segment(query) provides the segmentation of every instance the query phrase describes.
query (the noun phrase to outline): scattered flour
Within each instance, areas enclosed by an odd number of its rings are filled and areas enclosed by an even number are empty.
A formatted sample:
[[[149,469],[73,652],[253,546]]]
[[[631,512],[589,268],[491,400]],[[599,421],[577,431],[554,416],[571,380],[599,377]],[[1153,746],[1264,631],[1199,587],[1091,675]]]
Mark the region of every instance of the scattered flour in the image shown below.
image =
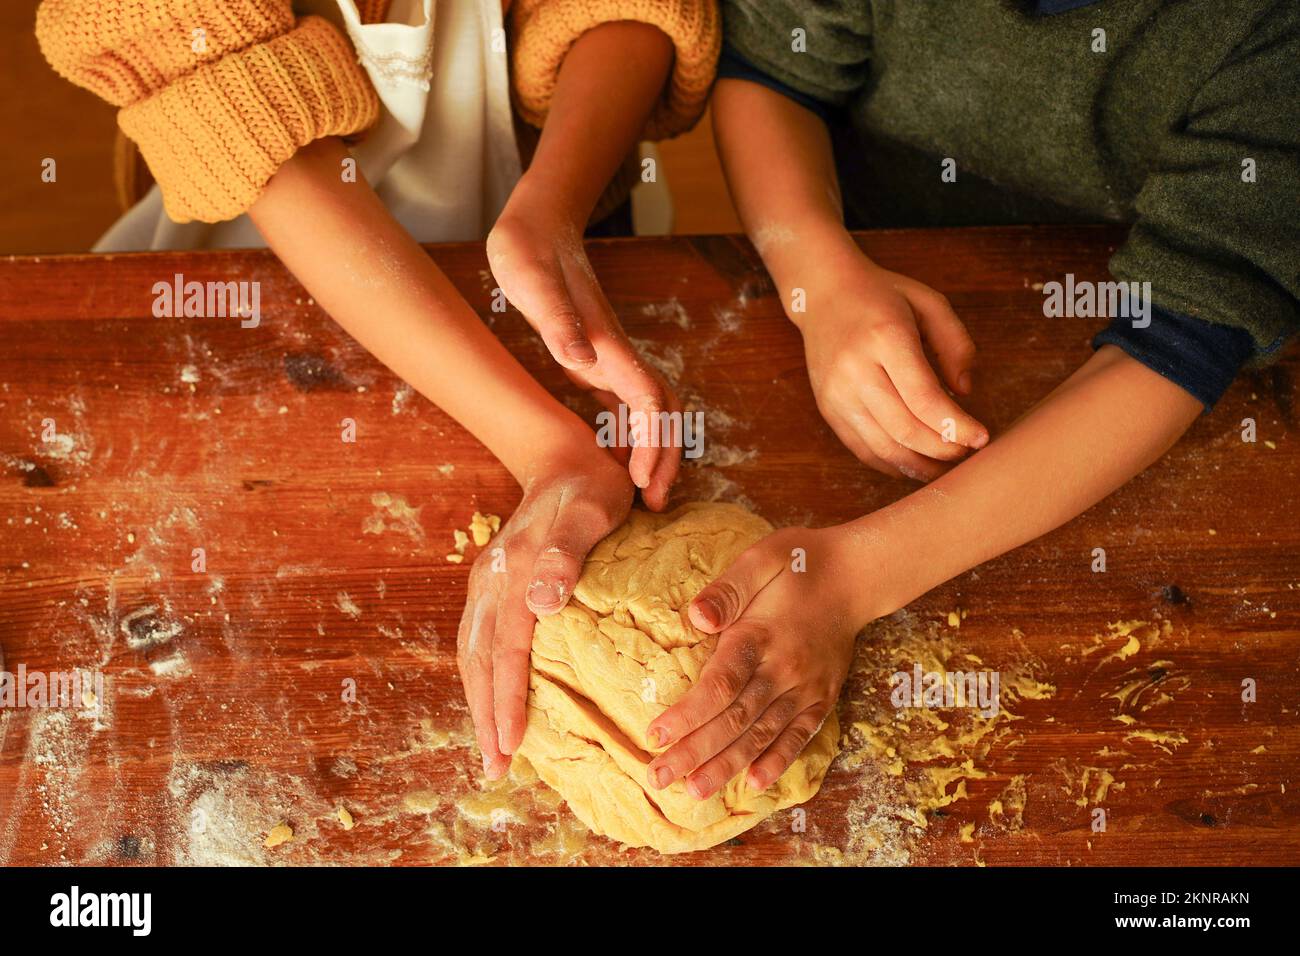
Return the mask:
[[[357,605],[346,591],[341,591],[336,595],[335,602],[336,606],[345,614],[354,619],[360,618],[362,612],[359,606]]]
[[[377,492],[371,496],[371,504],[377,509],[363,522],[362,529],[365,534],[380,534],[391,531],[405,534],[418,544],[424,544],[425,534],[419,519],[420,509],[410,506],[404,498],[384,492]]]

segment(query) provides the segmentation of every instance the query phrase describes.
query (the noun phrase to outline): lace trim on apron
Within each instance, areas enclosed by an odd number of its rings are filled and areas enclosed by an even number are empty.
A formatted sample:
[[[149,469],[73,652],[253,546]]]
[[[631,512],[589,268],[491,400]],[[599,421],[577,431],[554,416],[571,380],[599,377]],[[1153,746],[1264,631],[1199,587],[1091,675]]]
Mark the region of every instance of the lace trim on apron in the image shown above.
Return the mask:
[[[408,83],[425,91],[429,91],[432,74],[432,49],[426,49],[421,55],[411,55],[399,52],[379,53],[375,52],[353,35],[353,40],[357,48],[359,64],[389,83]]]

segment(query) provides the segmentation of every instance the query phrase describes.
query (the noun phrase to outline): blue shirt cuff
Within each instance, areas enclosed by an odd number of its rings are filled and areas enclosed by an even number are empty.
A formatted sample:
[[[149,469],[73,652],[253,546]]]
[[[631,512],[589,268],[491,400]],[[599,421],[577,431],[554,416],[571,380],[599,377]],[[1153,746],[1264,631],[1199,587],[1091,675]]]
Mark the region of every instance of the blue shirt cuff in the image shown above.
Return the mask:
[[[717,67],[717,78],[741,79],[757,83],[783,95],[814,113],[829,126],[836,111],[831,105],[792,88],[787,84],[772,76],[750,62],[728,45],[724,45]]]
[[[1096,4],[1101,0],[1038,0],[1034,5],[1034,12],[1043,15],[1053,15]]]
[[[1244,330],[1172,312],[1152,304],[1149,325],[1135,329],[1131,317],[1117,317],[1091,341],[1095,349],[1107,344],[1117,346],[1135,359],[1181,387],[1198,400],[1210,411],[1230,385],[1244,364],[1256,355],[1256,349],[1252,336]]]

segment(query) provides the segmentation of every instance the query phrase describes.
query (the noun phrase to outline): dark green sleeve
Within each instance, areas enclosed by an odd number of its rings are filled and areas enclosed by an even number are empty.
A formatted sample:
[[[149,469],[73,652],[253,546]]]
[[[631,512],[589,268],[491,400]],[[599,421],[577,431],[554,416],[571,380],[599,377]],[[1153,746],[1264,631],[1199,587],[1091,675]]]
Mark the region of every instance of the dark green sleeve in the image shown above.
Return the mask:
[[[724,43],[754,66],[792,88],[825,103],[843,106],[866,82],[870,49],[870,16],[866,0],[825,0],[813,3],[796,0],[722,0]],[[797,52],[795,30],[802,30],[804,50]]]
[[[1156,162],[1136,198],[1137,219],[1127,240],[1111,260],[1111,273],[1125,281],[1150,281],[1153,302],[1164,309],[1249,331],[1261,356],[1276,351],[1300,326],[1300,4],[1284,0],[1262,15],[1251,32],[1193,97],[1182,124],[1167,133]],[[1244,161],[1254,160],[1255,182],[1243,182]]]

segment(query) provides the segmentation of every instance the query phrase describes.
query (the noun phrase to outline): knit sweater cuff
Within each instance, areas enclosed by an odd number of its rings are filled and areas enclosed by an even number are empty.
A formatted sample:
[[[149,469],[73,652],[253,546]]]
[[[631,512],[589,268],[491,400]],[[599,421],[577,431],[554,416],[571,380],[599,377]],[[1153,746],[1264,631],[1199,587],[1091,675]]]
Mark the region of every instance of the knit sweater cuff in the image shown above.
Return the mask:
[[[358,65],[348,41],[326,20],[306,16],[289,32],[200,66],[147,98],[125,107],[119,114],[119,126],[137,144],[161,188],[168,217],[179,223],[195,220],[215,222],[237,217],[251,206],[275,171],[301,147],[321,137],[351,134],[368,127],[378,118],[378,98]]]
[[[607,22],[629,20],[652,25],[663,31],[674,43],[675,55],[671,77],[642,134],[647,139],[667,139],[691,129],[704,111],[719,53],[722,26],[714,0],[553,0],[539,4],[516,0],[511,16],[515,25],[512,58],[518,112],[525,121],[538,128],[543,124],[557,85],[559,70],[570,47],[586,31]]]

